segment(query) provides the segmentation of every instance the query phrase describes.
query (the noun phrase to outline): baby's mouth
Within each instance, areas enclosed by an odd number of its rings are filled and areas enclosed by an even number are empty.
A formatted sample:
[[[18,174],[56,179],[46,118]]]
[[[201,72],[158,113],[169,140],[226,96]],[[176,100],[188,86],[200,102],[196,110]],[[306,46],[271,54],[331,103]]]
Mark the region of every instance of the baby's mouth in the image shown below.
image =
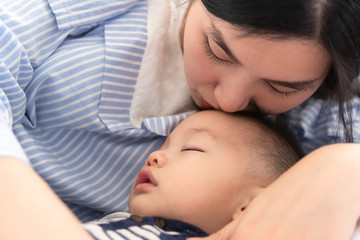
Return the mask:
[[[143,191],[148,188],[157,186],[157,184],[150,169],[151,168],[144,166],[140,171],[137,177],[135,182],[134,189],[137,191]]]

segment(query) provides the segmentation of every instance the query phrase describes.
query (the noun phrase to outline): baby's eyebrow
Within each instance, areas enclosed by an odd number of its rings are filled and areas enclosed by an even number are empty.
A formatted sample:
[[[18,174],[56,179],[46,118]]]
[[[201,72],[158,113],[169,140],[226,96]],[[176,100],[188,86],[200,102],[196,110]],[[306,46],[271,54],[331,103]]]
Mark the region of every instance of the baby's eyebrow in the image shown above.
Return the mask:
[[[187,136],[192,136],[200,134],[204,134],[214,139],[215,140],[217,139],[217,135],[215,134],[214,130],[210,128],[200,127],[194,127],[185,130],[185,134],[189,135]],[[170,144],[172,140],[172,136],[170,134],[163,143],[160,148],[167,148]]]
[[[204,127],[197,127],[195,128],[195,127],[188,130],[189,134],[194,134],[192,135],[201,134],[205,134],[209,136],[214,139],[218,138],[217,137],[217,136],[212,128]]]

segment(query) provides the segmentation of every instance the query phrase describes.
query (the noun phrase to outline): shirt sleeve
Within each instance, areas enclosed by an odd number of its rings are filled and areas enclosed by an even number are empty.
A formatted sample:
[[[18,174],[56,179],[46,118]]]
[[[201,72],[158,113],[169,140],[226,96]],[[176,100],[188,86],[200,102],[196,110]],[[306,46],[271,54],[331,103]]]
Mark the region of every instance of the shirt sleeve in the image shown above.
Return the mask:
[[[5,157],[11,157],[19,159],[29,164],[30,163],[22,148],[19,143],[12,130],[12,117],[10,105],[7,98],[2,90],[0,88],[0,156]]]
[[[346,138],[344,133],[342,124],[339,120],[339,107],[337,102],[333,100],[324,101],[320,99],[311,98],[299,106],[286,113],[286,118],[290,127],[294,132],[303,148],[306,153],[308,153],[322,146],[330,144],[346,142]],[[349,109],[351,115],[345,115],[345,120],[349,125],[352,121],[352,133],[354,142],[360,143],[360,97],[354,97],[351,101],[351,110]]]
[[[49,0],[50,7],[55,15],[58,27],[60,30],[68,28],[75,27],[92,24],[104,21],[110,19],[114,17],[122,14],[126,12],[138,2],[137,0],[105,0],[107,1],[99,0]]]
[[[21,120],[24,116],[26,109],[26,97],[23,89],[32,75],[32,68],[26,54],[24,49],[16,37],[0,18],[0,156],[5,157],[12,157],[17,158],[29,163],[29,161],[22,148],[13,131],[13,123]]]

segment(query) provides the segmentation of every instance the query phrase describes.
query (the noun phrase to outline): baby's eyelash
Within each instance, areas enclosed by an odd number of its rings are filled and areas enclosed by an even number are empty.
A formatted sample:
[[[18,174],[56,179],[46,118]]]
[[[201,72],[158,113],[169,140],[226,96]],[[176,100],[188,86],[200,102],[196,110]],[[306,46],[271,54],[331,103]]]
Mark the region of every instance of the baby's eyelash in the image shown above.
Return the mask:
[[[205,151],[199,148],[193,147],[186,147],[182,149],[181,152],[190,151],[203,152]]]

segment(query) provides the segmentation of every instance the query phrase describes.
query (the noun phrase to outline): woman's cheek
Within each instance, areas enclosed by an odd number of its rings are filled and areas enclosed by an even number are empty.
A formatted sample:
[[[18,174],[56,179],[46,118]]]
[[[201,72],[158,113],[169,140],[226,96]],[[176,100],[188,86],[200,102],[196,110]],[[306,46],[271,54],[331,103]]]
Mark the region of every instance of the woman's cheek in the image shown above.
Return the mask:
[[[196,59],[191,57],[192,56],[185,56],[185,71],[186,77],[190,86],[190,87],[195,86],[196,86],[198,81],[200,80],[203,70],[199,61],[196,61]]]

